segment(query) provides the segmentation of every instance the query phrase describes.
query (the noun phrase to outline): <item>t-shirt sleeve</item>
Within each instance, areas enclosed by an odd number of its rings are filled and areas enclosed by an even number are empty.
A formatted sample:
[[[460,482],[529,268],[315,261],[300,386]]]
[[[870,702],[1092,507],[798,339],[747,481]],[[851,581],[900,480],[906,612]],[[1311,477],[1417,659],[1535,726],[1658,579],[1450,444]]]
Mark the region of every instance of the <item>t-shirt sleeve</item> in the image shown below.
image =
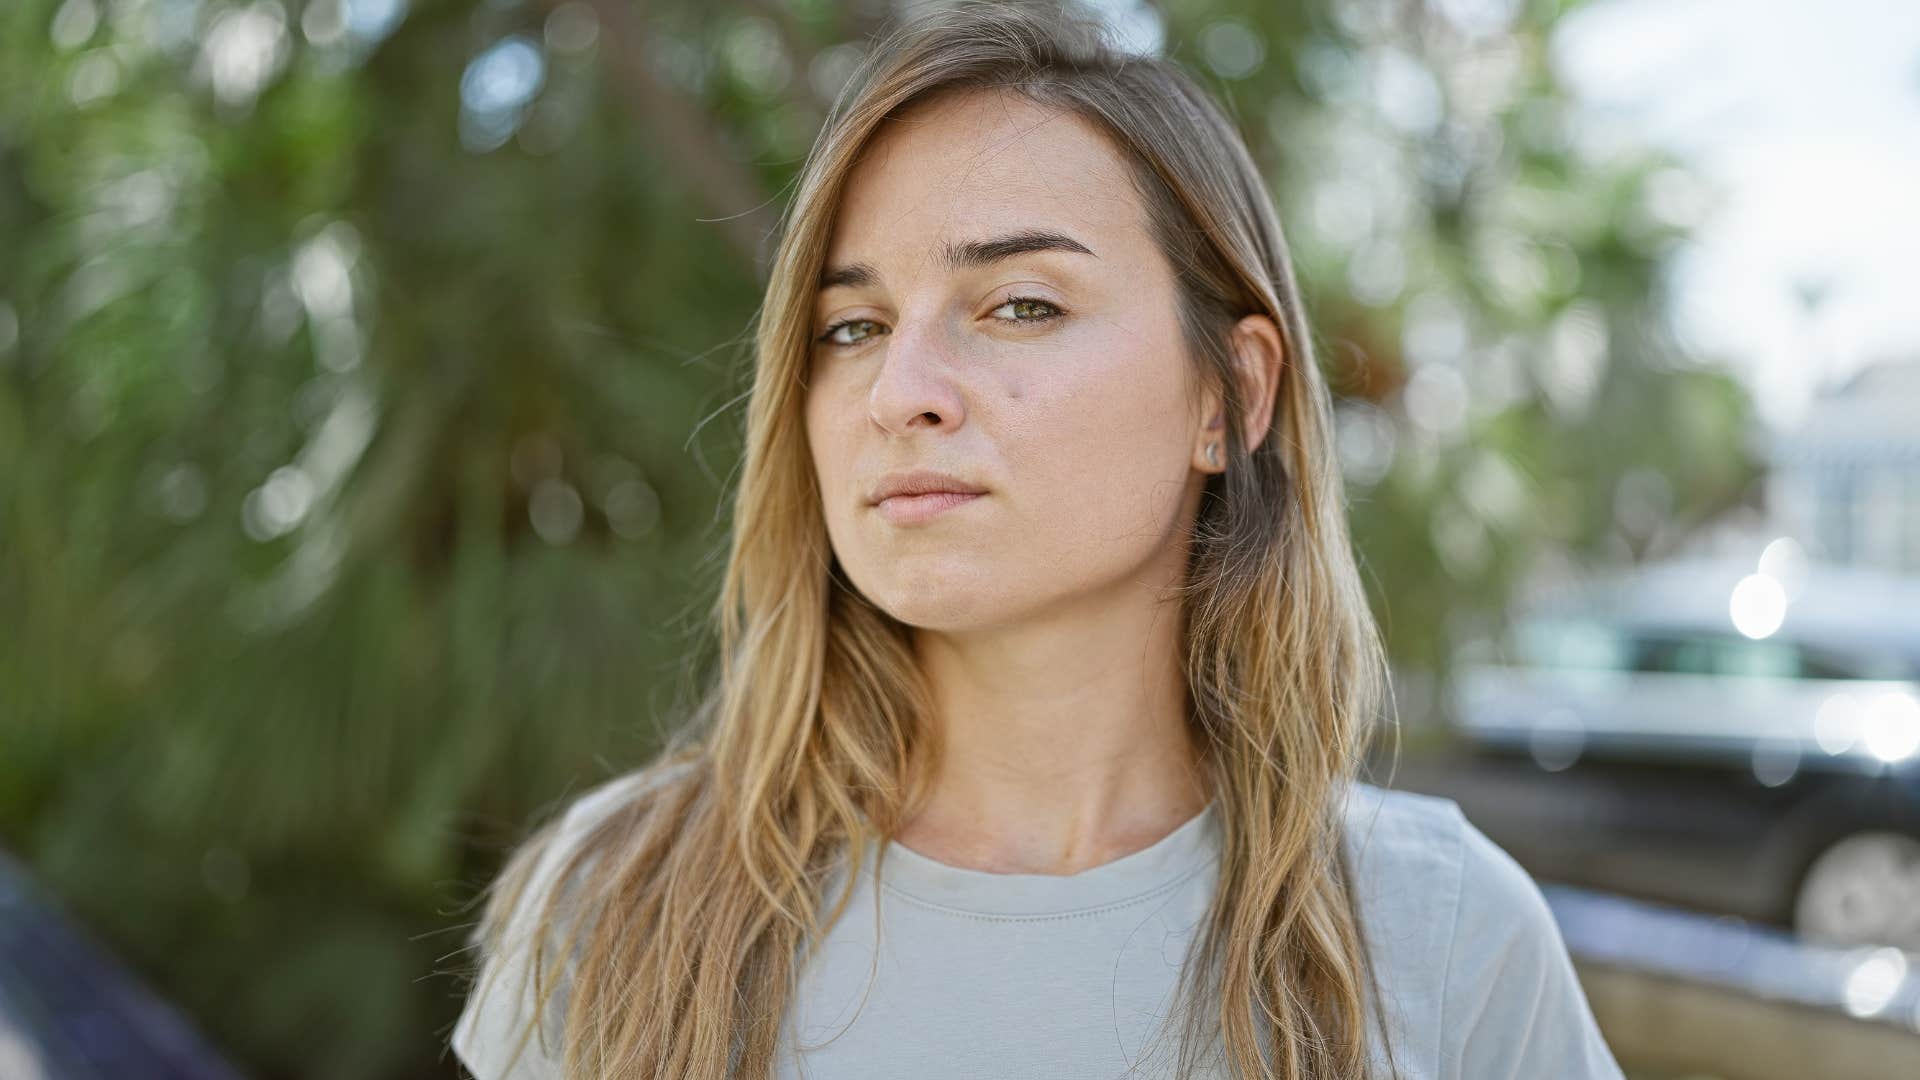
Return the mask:
[[[1522,1080],[1550,1076],[1570,1080],[1623,1080],[1623,1074],[1597,1026],[1555,919],[1536,883],[1509,854],[1495,844],[1453,807],[1462,831],[1462,871],[1448,960],[1441,1031],[1447,1042],[1442,1075],[1463,1080]]]
[[[450,1039],[451,1047],[468,1074],[480,1080],[561,1080],[563,1072],[558,1041],[563,1014],[561,994],[549,998],[544,1040],[539,1032],[528,1033],[528,1020],[533,1012],[535,995],[524,950],[503,948],[501,952],[484,956],[479,974]]]
[[[511,911],[505,915],[498,943],[490,948],[477,927],[471,940],[479,960],[478,970],[450,1040],[455,1056],[476,1080],[560,1080],[563,1074],[559,1041],[564,1013],[564,994],[557,991],[550,996],[541,1030],[528,1030],[537,999],[530,951],[539,914],[550,891],[574,827],[577,807],[566,815],[542,850],[526,886]],[[556,959],[550,951],[544,959],[548,971]]]
[[[489,952],[476,929],[472,943],[479,957],[479,968],[449,1042],[457,1058],[476,1080],[562,1080],[562,1028],[566,1006],[566,989],[576,965],[571,957],[565,959],[558,989],[550,995],[540,1030],[528,1032],[537,997],[533,976],[531,949],[540,912],[569,856],[592,828],[654,779],[645,772],[620,777],[584,793],[568,808],[540,853],[527,885],[505,918],[498,949]],[[551,982],[558,956],[551,948],[543,959],[542,977]]]

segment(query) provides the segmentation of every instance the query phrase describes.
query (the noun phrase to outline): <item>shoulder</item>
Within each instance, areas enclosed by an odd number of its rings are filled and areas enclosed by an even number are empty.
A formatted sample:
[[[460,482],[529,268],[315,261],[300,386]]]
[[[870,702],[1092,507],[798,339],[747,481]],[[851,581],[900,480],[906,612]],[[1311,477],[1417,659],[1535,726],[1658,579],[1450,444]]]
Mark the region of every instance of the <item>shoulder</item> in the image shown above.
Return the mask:
[[[1466,818],[1454,800],[1355,782],[1343,811],[1355,891],[1379,981],[1413,1057],[1441,1078],[1546,1075],[1616,1078],[1620,1075],[1600,1036],[1550,907],[1528,871]]]
[[[1523,867],[1467,819],[1456,802],[1447,798],[1355,783],[1345,812],[1355,883],[1363,902],[1372,901],[1383,932],[1394,941],[1419,941],[1453,981],[1496,958],[1498,951],[1524,944],[1536,947],[1558,943],[1558,927],[1539,887]]]
[[[483,922],[498,924],[500,929],[511,929],[537,915],[537,903],[553,890],[572,884],[558,880],[589,837],[609,820],[643,800],[687,777],[698,765],[692,760],[671,760],[652,764],[599,782],[568,801],[513,854],[492,887],[497,893]],[[505,888],[520,882],[506,880],[519,874],[525,878],[525,887],[516,891]],[[506,895],[510,890],[519,892],[521,896]]]
[[[1447,968],[1453,944],[1454,920],[1467,870],[1466,820],[1452,800],[1354,782],[1342,809],[1348,873],[1366,943],[1383,994],[1391,997],[1415,1042],[1430,1038],[1442,1012]]]
[[[556,840],[562,848],[577,843],[601,823],[635,802],[688,776],[698,763],[690,760],[670,760],[654,763],[602,781],[583,792],[568,803],[558,822]]]
[[[1514,859],[1467,819],[1456,802],[1447,798],[1355,782],[1344,809],[1346,839],[1352,859],[1357,886],[1376,895],[1418,893],[1424,897],[1423,909],[1431,918],[1435,903],[1462,901],[1483,912],[1536,925],[1553,923],[1552,914],[1534,880]]]
[[[515,852],[491,887],[485,914],[468,938],[477,959],[477,971],[450,1041],[457,1057],[478,1080],[537,1080],[561,1075],[557,1039],[564,1016],[564,999],[558,991],[548,998],[545,1009],[538,1008],[543,984],[571,967],[571,960],[543,960],[536,980],[533,949],[549,897],[569,884],[560,880],[583,843],[600,826],[639,800],[687,776],[696,766],[692,761],[676,760],[655,763],[601,782],[569,800]],[[538,1014],[543,1018],[536,1032],[532,1020]]]
[[[549,817],[547,824],[534,832],[502,871],[502,878],[512,875],[517,861],[531,862],[527,870],[527,900],[536,900],[566,884],[559,880],[580,848],[597,829],[623,811],[686,777],[695,768],[695,761],[676,760],[654,763],[599,782],[562,804],[562,809]],[[512,913],[490,909],[489,915],[511,915],[524,918],[533,914],[531,903],[514,903]]]
[[[1343,809],[1346,839],[1356,864],[1356,876],[1391,878],[1396,885],[1411,876],[1430,882],[1439,878],[1456,879],[1460,868],[1465,830],[1471,828],[1456,803],[1449,799],[1413,792],[1387,789],[1357,781],[1350,785]]]

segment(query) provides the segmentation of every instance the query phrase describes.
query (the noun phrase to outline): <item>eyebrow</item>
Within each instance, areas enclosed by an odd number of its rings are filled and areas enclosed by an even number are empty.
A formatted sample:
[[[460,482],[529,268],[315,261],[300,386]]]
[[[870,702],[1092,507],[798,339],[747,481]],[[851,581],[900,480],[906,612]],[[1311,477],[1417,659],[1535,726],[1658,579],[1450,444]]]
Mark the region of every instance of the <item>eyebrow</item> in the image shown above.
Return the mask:
[[[941,260],[949,273],[985,266],[1024,254],[1043,251],[1063,251],[1098,257],[1094,252],[1076,240],[1061,233],[1044,230],[1024,230],[990,239],[944,243],[940,250]],[[878,271],[869,263],[854,263],[825,269],[821,275],[819,288],[871,286],[879,281]]]

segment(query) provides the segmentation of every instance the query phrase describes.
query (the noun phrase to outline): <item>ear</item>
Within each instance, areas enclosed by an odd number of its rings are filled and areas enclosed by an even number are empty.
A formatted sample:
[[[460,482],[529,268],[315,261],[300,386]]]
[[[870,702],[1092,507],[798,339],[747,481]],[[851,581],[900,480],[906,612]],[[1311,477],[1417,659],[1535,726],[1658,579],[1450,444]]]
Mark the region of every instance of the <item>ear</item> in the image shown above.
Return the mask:
[[[1232,340],[1245,394],[1246,410],[1244,421],[1245,436],[1249,450],[1256,449],[1262,444],[1270,431],[1276,396],[1286,358],[1282,335],[1274,321],[1268,315],[1256,314],[1242,318],[1233,331]]]
[[[1248,451],[1256,449],[1263,443],[1271,428],[1275,397],[1285,359],[1285,350],[1278,327],[1268,315],[1254,314],[1240,319],[1229,333],[1229,346],[1233,354],[1245,409],[1242,428]],[[1195,449],[1195,467],[1204,471],[1224,471],[1224,402],[1220,393],[1209,391],[1205,406],[1207,417],[1199,444]],[[1208,442],[1219,443],[1215,461],[1208,461],[1206,450]]]

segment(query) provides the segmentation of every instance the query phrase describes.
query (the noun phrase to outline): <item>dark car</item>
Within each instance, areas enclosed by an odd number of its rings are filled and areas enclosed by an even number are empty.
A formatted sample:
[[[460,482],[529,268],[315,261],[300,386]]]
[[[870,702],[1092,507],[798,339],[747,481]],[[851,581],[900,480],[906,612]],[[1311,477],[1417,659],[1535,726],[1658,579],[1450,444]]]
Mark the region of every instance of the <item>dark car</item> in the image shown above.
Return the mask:
[[[1621,581],[1567,586],[1543,594],[1514,619],[1507,639],[1467,645],[1456,668],[1451,712],[1470,756],[1414,785],[1440,788],[1537,876],[1779,924],[1823,945],[1890,944],[1920,950],[1920,580],[1764,558],[1761,562],[1688,561],[1646,568]]]

